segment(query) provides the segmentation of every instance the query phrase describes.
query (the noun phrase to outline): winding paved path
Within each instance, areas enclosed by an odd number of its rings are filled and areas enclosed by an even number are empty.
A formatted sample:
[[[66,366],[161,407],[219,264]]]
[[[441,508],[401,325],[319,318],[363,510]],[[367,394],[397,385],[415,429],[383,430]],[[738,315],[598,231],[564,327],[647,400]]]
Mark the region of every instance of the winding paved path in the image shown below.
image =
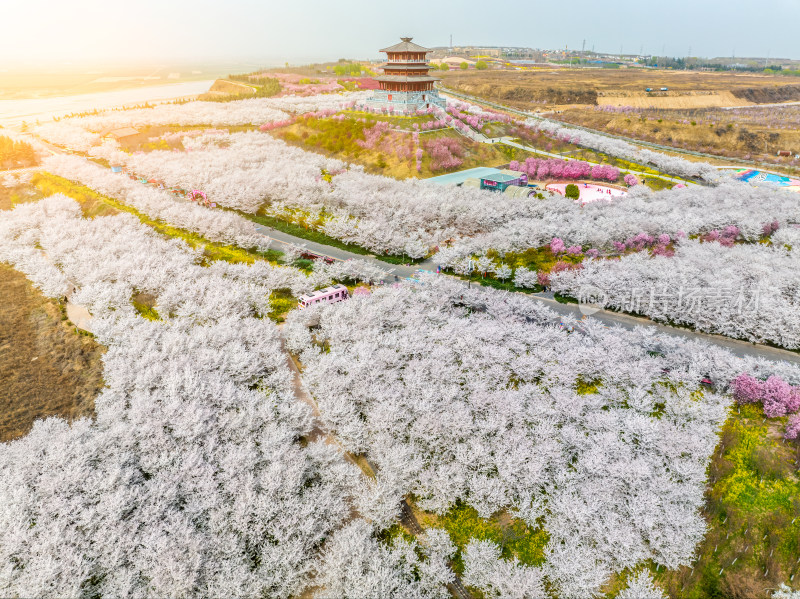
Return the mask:
[[[533,113],[513,108],[481,98],[462,93],[440,86],[439,90],[442,94],[485,105],[528,118],[556,122],[565,127],[580,130],[614,139],[620,140],[632,144],[664,152],[689,155],[708,159],[721,160],[720,156],[644,141],[614,134],[562,121],[557,119],[544,117],[539,113]],[[723,159],[748,166],[762,167],[760,163],[727,157]]]
[[[734,339],[719,335],[703,333],[681,328],[672,327],[648,319],[607,310],[599,310],[588,318],[593,318],[610,327],[619,326],[629,330],[639,326],[647,327],[662,333],[688,340],[710,343],[728,350],[736,356],[762,358],[777,361],[785,361],[800,364],[800,354],[786,350]],[[436,271],[435,257],[415,266],[391,265],[372,257],[362,255],[312,242],[256,224],[256,231],[282,244],[305,245],[311,252],[337,260],[360,259],[384,269],[389,273],[387,282],[393,282],[395,274],[400,278],[413,277],[419,269]],[[585,316],[577,304],[563,304],[554,299],[552,293],[530,293],[525,295],[537,301],[544,303],[561,317],[570,316],[580,320]]]

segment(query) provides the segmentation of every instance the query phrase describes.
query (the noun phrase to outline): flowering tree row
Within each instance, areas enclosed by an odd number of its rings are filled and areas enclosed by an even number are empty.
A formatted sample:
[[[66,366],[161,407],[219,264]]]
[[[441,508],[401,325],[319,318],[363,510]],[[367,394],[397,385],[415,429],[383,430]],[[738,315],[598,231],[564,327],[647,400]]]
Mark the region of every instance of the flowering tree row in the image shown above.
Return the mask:
[[[556,121],[542,118],[527,119],[525,124],[529,127],[543,132],[549,136],[568,140],[572,143],[587,147],[620,158],[626,159],[641,164],[651,164],[661,171],[684,177],[696,177],[714,181],[718,180],[718,172],[716,167],[707,163],[695,162],[653,151],[639,148],[627,142],[565,125]]]
[[[325,110],[331,110],[338,111],[351,103],[364,101],[368,97],[372,95],[372,91],[361,91],[357,92],[335,93],[322,94],[311,96],[288,96],[268,99],[272,107],[279,110],[296,114],[302,114]]]
[[[443,239],[482,232],[493,222],[505,220],[514,215],[532,213],[532,206],[479,190],[458,188],[444,188],[416,180],[399,181],[366,173],[358,166],[345,167],[345,163],[302,150],[268,136],[257,133],[239,133],[228,136],[222,145],[217,138],[196,137],[189,141],[192,151],[188,153],[158,151],[134,155],[117,152],[106,156],[126,165],[135,173],[163,180],[169,186],[202,189],[216,203],[254,213],[264,205],[271,213],[284,218],[295,218],[298,211],[308,217],[306,222],[315,222],[324,209],[323,223],[318,227],[329,235],[376,251],[422,257]],[[323,171],[329,173],[340,172],[329,183],[319,176]]]
[[[711,375],[723,385],[739,373],[742,361],[718,349],[641,331],[609,330],[589,320],[570,333],[556,327],[557,315],[526,297],[470,288],[431,275],[419,286],[384,288],[341,305],[292,313],[285,328],[288,346],[304,364],[303,378],[318,403],[324,421],[350,451],[364,454],[377,468],[381,495],[370,518],[388,522],[397,499],[411,492],[421,508],[443,514],[458,500],[467,502],[485,519],[503,509],[550,534],[543,565],[533,568],[498,564],[499,551],[480,545],[467,553],[467,581],[496,595],[509,585],[530,590],[537,597],[543,581],[560,596],[590,596],[614,573],[649,559],[670,568],[689,563],[706,527],[701,516],[707,464],[731,399],[705,389],[695,400],[701,377]],[[798,381],[798,370],[784,365],[782,376]],[[763,372],[769,365],[752,362],[746,367]]]
[[[180,104],[163,104],[152,107],[129,110],[111,111],[99,114],[66,119],[37,126],[34,130],[36,134],[53,143],[84,151],[101,142],[101,132],[126,127],[177,125],[181,126],[208,125],[214,126],[260,124],[286,120],[289,113],[299,114],[324,110],[338,111],[351,99],[364,97],[368,92],[355,92],[341,95],[329,94],[308,97],[260,98],[246,99],[225,103],[197,101]]]
[[[746,239],[759,239],[765,222],[787,223],[794,219],[796,198],[792,194],[767,187],[757,187],[729,180],[714,188],[695,187],[654,193],[642,186],[634,187],[622,203],[582,206],[557,197],[545,202],[522,202],[480,190],[434,186],[418,181],[397,181],[366,173],[352,166],[327,184],[317,180],[321,171],[342,171],[344,163],[288,146],[279,140],[249,132],[227,136],[225,144],[205,143],[202,137],[192,140],[192,153],[152,152],[145,155],[117,156],[135,171],[184,188],[201,188],[218,203],[253,212],[268,198],[275,214],[289,215],[297,209],[313,215],[326,208],[325,233],[382,252],[401,253],[408,242],[422,246],[422,255],[445,239],[461,239],[461,243],[440,255],[443,266],[455,258],[493,249],[508,251],[540,246],[559,236],[569,244],[603,248],[644,231],[650,235],[675,234],[682,229],[689,235],[736,224]]]
[[[511,117],[498,111],[483,109],[482,107],[460,100],[452,99],[448,99],[446,109],[447,113],[473,128],[479,130],[488,122],[498,122],[509,123],[513,121]]]
[[[742,373],[732,381],[733,385],[734,396],[739,403],[762,403],[765,416],[773,418],[796,414],[800,409],[800,388],[790,385],[778,376],[772,376],[764,381],[755,378],[746,373]],[[792,418],[786,437],[794,439],[798,437],[795,423],[798,418]]]
[[[527,173],[530,178],[539,180],[556,179],[592,179],[613,182],[618,180],[620,173],[618,168],[608,165],[592,165],[586,162],[577,160],[541,159],[530,157],[523,162],[511,161],[509,168]]]
[[[551,277],[553,290],[577,296],[590,294],[597,303],[631,312],[641,313],[658,320],[689,325],[699,330],[757,342],[768,342],[792,349],[800,348],[800,305],[796,291],[800,286],[795,257],[785,249],[757,244],[742,244],[726,247],[718,243],[702,243],[698,240],[683,240],[676,244],[674,256],[648,254],[643,252],[623,255],[619,260],[584,260],[582,269],[565,271]]]
[[[96,154],[128,166],[139,175],[165,180],[170,186],[201,189],[216,203],[254,213],[264,205],[276,217],[302,219],[332,236],[377,251],[421,257],[450,238],[461,242],[441,255],[442,265],[492,248],[502,252],[541,246],[554,237],[561,237],[570,245],[609,247],[612,241],[621,241],[643,231],[650,235],[675,234],[680,230],[693,234],[736,225],[747,239],[759,238],[763,223],[777,221],[782,226],[794,218],[794,197],[787,193],[731,181],[714,188],[694,188],[651,193],[642,186],[635,187],[623,203],[580,207],[558,198],[545,202],[522,202],[480,190],[432,186],[416,181],[397,181],[364,173],[361,169],[299,149],[256,132],[225,136],[200,136],[186,140],[191,153],[156,151],[143,155],[127,155],[108,146],[93,150]],[[342,172],[330,181],[320,180],[321,172]]]
[[[800,227],[793,225],[786,227],[782,227],[771,235],[772,242],[776,245],[780,245],[792,250],[800,250]]]
[[[423,143],[424,149],[431,155],[431,170],[434,171],[455,169],[462,165],[465,152],[459,140],[449,137],[439,137]]]
[[[195,203],[180,200],[168,191],[143,185],[124,176],[117,174],[92,162],[74,156],[57,155],[47,158],[43,166],[49,171],[63,177],[83,184],[105,195],[113,197],[153,218],[161,220],[174,226],[195,232],[212,241],[239,246],[243,248],[256,248],[266,249],[269,245],[269,240],[255,232],[252,222],[234,213],[210,209]]]
[[[214,126],[255,124],[286,119],[289,115],[275,107],[270,99],[247,99],[228,103],[210,102],[191,102],[184,104],[163,104],[150,108],[107,112],[97,115],[78,117],[41,125],[33,129],[35,133],[51,142],[80,150],[85,150],[101,141],[101,133],[107,130],[129,127],[136,127],[162,125],[210,125]]]
[[[79,158],[59,155],[47,159],[47,168],[54,173],[85,185],[136,209],[147,216],[200,235],[211,241],[234,245],[246,249],[256,248],[264,250],[270,247],[270,239],[255,232],[252,222],[232,212],[209,209],[199,204],[178,199],[167,191],[144,185]],[[284,287],[290,288],[295,294],[304,293],[336,281],[362,281],[376,283],[389,278],[386,271],[363,260],[352,259],[328,265],[321,261],[316,264],[313,272],[308,278],[298,270],[289,268],[279,270],[284,276]],[[282,260],[290,264],[299,255],[287,256]]]
[[[299,596],[310,586],[322,588],[318,594],[365,596],[380,588],[405,589],[404,597],[444,598],[451,573],[445,564],[446,541],[418,552],[413,544],[378,545],[374,527],[358,517],[373,508],[375,490],[334,445],[300,439],[311,434],[313,422],[309,407],[297,401],[277,328],[265,317],[270,291],[286,286],[286,268],[218,262],[201,267],[201,254],[181,243],[164,240],[128,214],[83,220],[77,203],[60,195],[36,203],[20,205],[0,218],[0,258],[26,274],[47,295],[60,298],[71,286],[78,288],[70,299],[89,308],[97,340],[108,348],[103,360],[105,388],[95,401],[96,417],[68,423],[57,417],[38,422],[26,437],[0,447],[0,585],[7,594],[22,596],[77,596],[89,593],[106,596]],[[152,293],[160,320],[139,317],[130,302],[134,292]]]
[[[53,268],[79,288],[72,299],[89,307],[99,342],[109,347],[104,359],[106,387],[96,401],[96,421],[82,420],[69,424],[57,418],[37,423],[26,438],[0,447],[0,519],[2,563],[2,586],[11,594],[43,596],[77,596],[89,586],[100,595],[169,595],[207,593],[216,595],[297,594],[308,582],[315,550],[322,538],[340,526],[350,511],[344,486],[359,474],[328,447],[317,443],[304,450],[295,440],[309,428],[309,412],[295,402],[276,328],[266,319],[254,318],[264,311],[272,283],[261,264],[259,283],[239,280],[244,269],[216,263],[210,270],[199,266],[197,253],[163,240],[128,215],[82,220],[76,202],[55,196],[40,203],[18,207],[0,223],[0,257],[24,272],[49,295],[62,296],[65,290],[54,288]],[[163,321],[152,322],[137,316],[129,301],[134,289],[154,293]]]
[[[772,188],[753,186],[728,180],[715,187],[695,187],[652,192],[644,186],[636,186],[629,190],[624,202],[598,202],[580,206],[565,198],[554,197],[545,202],[527,203],[529,214],[517,216],[508,224],[497,224],[492,232],[477,235],[470,239],[462,239],[452,247],[441,249],[437,259],[440,264],[448,267],[472,256],[484,254],[490,249],[503,253],[546,245],[555,237],[561,238],[569,246],[579,245],[585,248],[612,249],[615,242],[621,243],[643,233],[654,238],[667,233],[673,240],[681,236],[724,231],[726,227],[737,226],[740,238],[749,241],[759,241],[764,235],[766,225],[782,230],[796,219],[796,194]]]

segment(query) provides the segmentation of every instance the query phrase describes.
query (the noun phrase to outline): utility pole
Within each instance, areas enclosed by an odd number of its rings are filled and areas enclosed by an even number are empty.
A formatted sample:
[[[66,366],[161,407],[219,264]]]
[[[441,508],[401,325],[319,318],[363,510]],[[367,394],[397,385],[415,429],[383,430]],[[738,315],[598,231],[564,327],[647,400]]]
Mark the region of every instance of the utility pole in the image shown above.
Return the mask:
[[[452,52],[453,47],[452,34],[450,34],[450,49]]]
[[[585,52],[585,50],[586,40],[584,39],[582,44],[582,48],[581,55],[583,56]]]

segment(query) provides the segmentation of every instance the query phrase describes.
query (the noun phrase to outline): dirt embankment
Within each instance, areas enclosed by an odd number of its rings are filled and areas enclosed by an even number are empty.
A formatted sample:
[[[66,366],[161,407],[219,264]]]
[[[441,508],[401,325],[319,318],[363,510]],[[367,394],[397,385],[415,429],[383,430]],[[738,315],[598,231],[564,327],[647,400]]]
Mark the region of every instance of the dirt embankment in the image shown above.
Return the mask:
[[[579,104],[584,105],[595,105],[599,102],[597,90],[577,87],[560,89],[552,87],[534,88],[518,85],[507,85],[503,86],[471,84],[461,84],[455,87],[460,92],[478,97],[486,97],[515,104],[522,103],[565,105]]]
[[[598,98],[598,105],[623,106],[630,106],[636,108],[674,109],[686,109],[724,107],[748,105],[751,103],[747,99],[736,96],[735,92],[727,91],[700,91],[696,92],[630,92],[622,94],[604,95]]]
[[[732,91],[733,95],[749,102],[760,104],[779,103],[793,101],[800,101],[800,84],[794,85],[787,85],[776,87],[757,87],[737,89]]]
[[[747,105],[753,103],[773,103],[800,99],[800,85],[788,83],[786,77],[747,73],[725,72],[678,71],[636,68],[626,69],[588,69],[561,69],[462,71],[458,70],[437,73],[445,87],[468,94],[526,109],[536,108],[565,109],[571,105],[614,105],[664,109],[693,109]]]
[[[19,272],[0,262],[0,442],[16,439],[30,431],[35,420],[56,415],[71,420],[94,415],[94,399],[103,387],[101,356],[105,349],[90,337],[76,334],[74,326],[63,318],[60,304],[45,297]]]
[[[206,94],[203,94],[199,99],[210,99],[223,97],[236,96],[246,97],[254,95],[257,92],[255,88],[242,83],[221,79],[217,79]]]

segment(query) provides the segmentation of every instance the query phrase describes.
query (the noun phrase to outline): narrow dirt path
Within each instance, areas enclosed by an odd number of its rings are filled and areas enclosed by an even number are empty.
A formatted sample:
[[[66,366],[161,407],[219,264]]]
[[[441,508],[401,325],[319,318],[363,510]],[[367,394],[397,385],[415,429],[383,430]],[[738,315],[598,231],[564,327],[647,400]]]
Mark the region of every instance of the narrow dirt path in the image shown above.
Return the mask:
[[[318,405],[306,388],[303,383],[300,370],[294,358],[285,346],[285,340],[283,336],[283,324],[277,324],[281,334],[281,347],[286,356],[287,364],[293,375],[293,386],[296,399],[309,406],[314,416],[314,425],[308,436],[308,441],[316,441],[323,438],[326,444],[335,445],[340,448],[346,460],[356,465],[367,478],[374,480],[377,470],[364,456],[355,456],[346,450],[338,439],[330,432],[325,430],[322,424],[322,418]],[[415,537],[420,545],[427,546],[427,539],[424,531],[416,519],[413,512],[404,498],[401,503],[400,523]],[[454,582],[447,587],[456,599],[473,599],[471,595],[466,589],[457,573],[453,572],[455,577]]]
[[[69,288],[66,294],[66,310],[68,319],[79,329],[90,333],[94,333],[91,329],[91,322],[93,317],[85,306],[72,302],[71,298],[77,290],[77,285],[73,282],[68,280]],[[40,250],[41,254],[52,263],[46,251]]]

